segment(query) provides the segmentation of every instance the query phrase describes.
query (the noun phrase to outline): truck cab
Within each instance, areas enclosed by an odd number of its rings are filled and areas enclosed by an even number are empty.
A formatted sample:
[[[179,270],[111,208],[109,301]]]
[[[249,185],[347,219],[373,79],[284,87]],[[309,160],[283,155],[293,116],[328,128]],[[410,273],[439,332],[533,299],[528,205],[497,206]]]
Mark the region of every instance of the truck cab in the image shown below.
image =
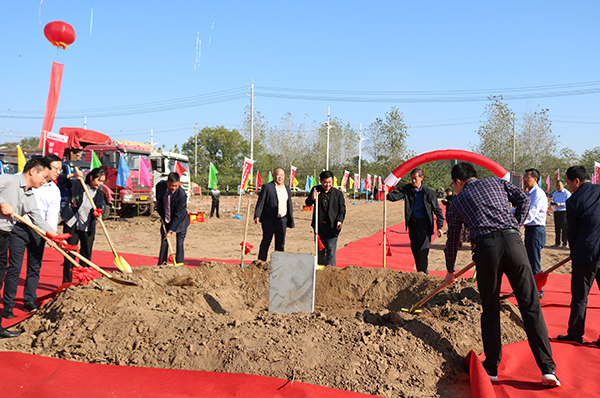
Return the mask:
[[[107,175],[105,185],[105,194],[107,198],[107,210],[122,215],[150,215],[154,210],[153,188],[154,184],[151,170],[149,170],[150,176],[150,186],[140,185],[140,159],[144,158],[150,164],[149,156],[151,152],[150,148],[142,144],[127,143],[129,144],[114,143],[110,145],[88,145],[84,148],[82,161],[92,162],[92,150],[100,160]],[[125,188],[117,186],[116,183],[119,161],[123,156],[130,170],[130,174],[127,180]]]
[[[177,163],[186,171],[181,176],[180,174],[181,185],[183,189],[187,194],[188,202],[190,201],[192,194],[192,189],[191,185],[189,160],[187,156],[176,153],[164,151],[160,151],[158,152],[154,152],[150,154],[150,159],[152,167],[154,183],[153,194],[155,189],[156,184],[161,181],[165,181],[170,173],[176,171]]]

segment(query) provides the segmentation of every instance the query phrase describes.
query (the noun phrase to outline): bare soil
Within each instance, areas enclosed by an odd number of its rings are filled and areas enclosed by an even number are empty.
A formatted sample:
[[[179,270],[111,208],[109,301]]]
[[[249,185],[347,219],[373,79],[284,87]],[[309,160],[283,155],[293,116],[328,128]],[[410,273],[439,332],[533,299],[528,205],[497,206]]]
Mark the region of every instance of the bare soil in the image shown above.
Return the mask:
[[[249,268],[217,262],[206,262],[196,268],[161,266],[138,267],[132,274],[118,277],[135,281],[139,286],[123,286],[101,277],[102,289],[91,283],[66,290],[17,327],[25,331],[19,338],[0,340],[0,349],[16,351],[91,363],[244,373],[271,376],[387,397],[470,397],[471,393],[462,359],[470,350],[482,352],[480,329],[480,303],[476,286],[462,279],[441,292],[425,305],[422,313],[413,315],[400,310],[410,307],[441,282],[439,277],[381,269],[349,268],[317,271],[315,312],[286,315],[268,313],[269,264],[255,261]],[[237,199],[229,197],[222,201],[221,218],[190,226],[186,242],[186,258],[237,259],[246,219],[245,209],[242,205],[243,220],[233,220],[237,212]],[[160,223],[156,217],[108,221],[109,230],[119,252],[157,255]],[[381,230],[382,203],[353,204],[349,200],[347,218],[338,247]],[[288,230],[286,251],[311,253],[310,213],[302,213],[299,199],[296,208],[296,229]],[[502,309],[503,344],[526,339],[518,309],[507,302]],[[444,238],[435,240],[430,256],[430,269],[444,269],[443,248]],[[546,269],[569,254],[564,249],[546,248],[543,252],[543,264]],[[402,202],[388,205],[389,226],[403,221]],[[251,221],[248,240],[257,247],[260,242],[261,229]],[[193,198],[189,211],[207,211],[208,202]],[[459,263],[470,263],[470,250],[460,251]],[[95,249],[108,250],[100,230]],[[549,217],[548,243],[554,243],[552,221]],[[248,259],[256,259],[255,248]]]

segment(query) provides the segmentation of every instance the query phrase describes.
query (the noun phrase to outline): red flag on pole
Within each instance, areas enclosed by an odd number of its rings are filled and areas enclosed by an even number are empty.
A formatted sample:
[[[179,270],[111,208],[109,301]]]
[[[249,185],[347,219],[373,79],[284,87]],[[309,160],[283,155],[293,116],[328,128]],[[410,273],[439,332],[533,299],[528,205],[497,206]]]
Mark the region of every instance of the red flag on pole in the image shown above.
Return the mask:
[[[293,184],[297,168],[293,166],[291,166],[290,180],[289,185],[290,189],[293,189],[294,184]]]
[[[360,187],[360,179],[358,174],[356,172],[354,175],[354,192],[358,192]]]
[[[257,172],[257,179],[255,187],[255,191],[258,192],[258,189],[262,186],[263,182],[261,177],[258,171]]]
[[[246,158],[244,163],[242,177],[241,181],[241,185],[240,186],[243,190],[245,186],[250,174],[254,161],[250,159]]]
[[[187,170],[177,161],[176,160],[175,169],[175,173],[179,174],[180,178]]]
[[[346,187],[349,177],[349,171],[345,170],[344,171],[344,176],[342,182],[342,192],[346,192]]]
[[[559,170],[558,168],[555,172],[556,180],[559,181],[560,179],[560,175]]]
[[[40,139],[39,148],[45,148],[46,134],[52,130],[52,128],[59,99],[64,64],[62,64],[53,62],[51,73],[49,92],[47,100],[44,119]]]
[[[57,156],[62,159],[66,145],[68,140],[67,136],[57,134],[49,132],[47,132],[45,140],[44,154],[53,154]]]

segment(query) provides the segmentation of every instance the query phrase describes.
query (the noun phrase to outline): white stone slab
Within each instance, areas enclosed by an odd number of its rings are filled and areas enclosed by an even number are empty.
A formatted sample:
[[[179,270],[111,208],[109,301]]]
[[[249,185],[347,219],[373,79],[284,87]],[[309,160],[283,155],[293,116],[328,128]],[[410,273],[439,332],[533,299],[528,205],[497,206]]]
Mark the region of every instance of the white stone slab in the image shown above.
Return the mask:
[[[279,252],[271,253],[270,270],[269,301],[269,312],[288,314],[299,311],[314,312],[314,304],[316,273],[316,263],[315,256],[308,254],[303,254]]]

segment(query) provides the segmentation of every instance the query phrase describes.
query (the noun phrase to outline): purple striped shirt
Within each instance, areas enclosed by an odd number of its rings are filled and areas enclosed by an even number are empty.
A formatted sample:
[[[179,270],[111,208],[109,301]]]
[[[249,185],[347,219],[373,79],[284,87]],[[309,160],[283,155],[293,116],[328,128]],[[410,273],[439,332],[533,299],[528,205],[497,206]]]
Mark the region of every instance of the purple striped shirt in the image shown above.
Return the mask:
[[[448,231],[445,252],[447,272],[455,272],[455,264],[460,238],[460,234],[463,224],[469,229],[471,241],[488,233],[513,228],[518,230],[526,218],[529,211],[530,204],[526,194],[513,184],[497,177],[492,177],[481,180],[471,180],[466,183],[461,192],[454,199],[447,215]],[[515,206],[514,216],[511,212],[511,204]]]

